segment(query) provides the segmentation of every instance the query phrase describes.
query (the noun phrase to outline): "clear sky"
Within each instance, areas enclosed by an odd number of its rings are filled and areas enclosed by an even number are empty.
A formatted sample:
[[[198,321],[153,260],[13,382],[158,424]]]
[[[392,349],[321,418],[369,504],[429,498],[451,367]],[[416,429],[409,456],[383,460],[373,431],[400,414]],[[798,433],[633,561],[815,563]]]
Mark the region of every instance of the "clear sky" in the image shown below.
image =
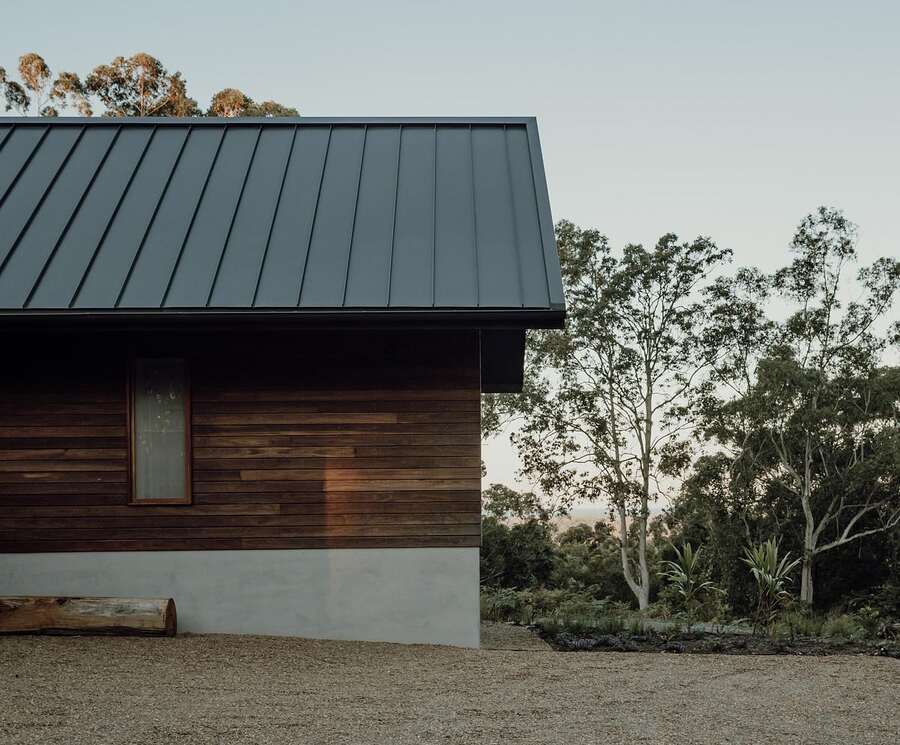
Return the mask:
[[[802,216],[820,204],[838,205],[859,225],[863,260],[900,253],[896,221],[900,206],[900,3],[844,0],[631,2],[419,1],[313,2],[166,0],[141,3],[54,1],[6,3],[0,20],[0,65],[13,70],[21,52],[39,51],[54,70],[69,69],[82,74],[115,56],[147,51],[186,76],[190,94],[205,106],[215,90],[236,86],[257,100],[272,98],[310,115],[536,115],[539,121],[554,217],[600,228],[615,243],[651,241],[670,230],[687,239],[702,233],[735,250],[736,262],[771,269],[785,260],[785,245]],[[485,447],[490,480],[511,480],[515,465],[504,442]]]

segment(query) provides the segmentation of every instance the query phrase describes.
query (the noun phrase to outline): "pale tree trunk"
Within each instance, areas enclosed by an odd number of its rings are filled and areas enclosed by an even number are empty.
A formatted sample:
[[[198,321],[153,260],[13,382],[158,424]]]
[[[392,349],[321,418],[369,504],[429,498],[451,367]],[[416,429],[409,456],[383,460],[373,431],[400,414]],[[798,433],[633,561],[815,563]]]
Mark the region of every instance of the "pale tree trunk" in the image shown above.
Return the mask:
[[[800,600],[812,607],[814,593],[813,578],[813,562],[815,554],[816,533],[815,522],[810,503],[808,491],[805,484],[801,499],[804,515],[804,535],[801,578]]]
[[[817,533],[814,515],[812,509],[810,496],[812,477],[812,449],[810,437],[806,435],[803,479],[800,485],[800,492],[801,504],[804,516],[804,538],[802,563],[800,600],[812,607],[814,593],[813,578],[813,562],[816,551]]]
[[[639,568],[641,576],[641,580],[640,591],[637,597],[640,610],[645,610],[649,605],[649,589],[650,585],[649,568],[647,560],[647,520],[646,505],[643,513],[639,520],[639,532],[638,555]]]
[[[811,607],[814,599],[813,570],[813,559],[814,555],[812,551],[804,550],[801,574],[801,584],[800,599]]]
[[[638,567],[640,574],[640,580],[635,577],[633,565],[628,553],[627,514],[625,505],[620,503],[616,505],[618,516],[620,554],[624,578],[629,588],[637,600],[640,610],[645,610],[649,604],[649,570],[646,558],[646,520],[642,517],[639,524],[638,561]]]

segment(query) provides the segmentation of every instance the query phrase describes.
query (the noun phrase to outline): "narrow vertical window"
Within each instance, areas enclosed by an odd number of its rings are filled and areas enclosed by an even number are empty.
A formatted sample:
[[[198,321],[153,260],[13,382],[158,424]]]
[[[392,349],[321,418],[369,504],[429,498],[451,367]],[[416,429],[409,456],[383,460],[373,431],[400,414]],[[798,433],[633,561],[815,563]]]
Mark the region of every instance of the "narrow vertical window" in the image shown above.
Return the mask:
[[[131,466],[131,501],[136,504],[191,503],[190,442],[190,398],[187,366],[185,360],[176,358],[135,358],[132,365],[130,390]]]

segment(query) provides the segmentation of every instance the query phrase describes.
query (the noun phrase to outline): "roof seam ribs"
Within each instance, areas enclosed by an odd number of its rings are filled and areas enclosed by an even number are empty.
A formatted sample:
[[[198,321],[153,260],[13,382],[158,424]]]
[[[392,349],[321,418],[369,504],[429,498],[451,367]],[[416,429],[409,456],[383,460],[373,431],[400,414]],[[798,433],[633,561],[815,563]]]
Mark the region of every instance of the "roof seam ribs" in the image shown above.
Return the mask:
[[[401,169],[401,164],[403,148],[403,128],[400,127],[398,137],[397,164],[396,169],[394,187],[393,214],[389,262],[386,278],[386,307],[391,308],[393,267],[394,259],[397,218],[397,210],[399,198],[399,181]]]
[[[189,140],[193,132],[193,127],[189,126],[169,173],[152,212],[135,253],[130,263],[128,270],[116,297],[114,307],[118,308],[128,287],[138,260],[155,221],[162,204],[166,197],[170,185],[181,161],[182,155],[185,151]]]
[[[46,127],[37,141],[29,154],[20,167],[4,193],[0,197],[0,207],[2,207],[7,197],[12,191],[38,151],[49,133],[49,127]],[[12,130],[10,128],[10,133],[6,139],[10,139]]]
[[[130,190],[132,184],[156,135],[158,128],[154,126],[126,184],[111,214],[83,272],[67,307],[72,308],[77,301],[86,280],[103,245],[121,207]]]
[[[516,207],[509,152],[509,142],[507,126],[503,125],[503,131],[504,147],[507,182],[509,191],[510,211],[514,246],[520,246],[519,242]],[[522,259],[520,251],[514,251],[517,268],[518,292],[521,307],[525,307],[525,295],[524,288]]]
[[[183,253],[191,234],[198,213],[204,197],[211,177],[216,165],[226,134],[227,130],[223,128],[208,172],[206,176],[201,190],[194,207],[193,212],[186,231],[160,303],[160,307],[164,307],[182,259]]]
[[[257,133],[242,181],[240,189],[221,251],[220,251],[206,300],[203,304],[208,308],[216,286],[224,257],[228,249],[237,215],[240,209],[247,183],[254,161],[262,133],[262,127],[258,127]]]
[[[262,276],[268,254],[275,223],[280,209],[282,197],[289,167],[292,159],[297,135],[298,127],[294,126],[291,141],[285,162],[280,184],[267,234],[266,240],[257,275],[251,302],[251,307],[256,307],[257,299]]]
[[[0,119],[0,316],[9,319],[130,319],[268,316],[319,323],[328,318],[364,323],[391,318],[402,324],[417,313],[434,321],[516,327],[558,327],[565,315],[562,284],[536,122],[533,118],[429,118],[157,119]]]
[[[77,147],[87,129],[82,127],[50,181],[15,239],[7,254],[0,263],[0,275],[4,271],[10,260],[16,251],[22,239],[25,235],[41,208],[44,202],[56,183],[60,175],[69,161],[72,154]]]
[[[472,125],[469,125],[470,172],[472,185],[472,197],[473,253],[474,269],[473,274],[475,287],[474,289],[475,307],[481,307],[480,286],[480,276],[478,241],[477,198],[477,189],[475,173],[473,131]]]
[[[355,233],[357,216],[358,212],[360,190],[362,181],[363,167],[368,134],[368,126],[364,126],[363,141],[360,152],[356,191],[353,213],[351,223],[347,257],[344,279],[341,305],[342,307],[346,305],[347,292]]]
[[[29,307],[32,299],[65,238],[71,226],[77,217],[80,208],[90,192],[99,174],[102,170],[109,156],[116,144],[123,129],[119,127],[105,149],[104,153],[66,221],[62,230],[47,258],[44,262],[23,304],[25,308]]]
[[[315,231],[315,227],[318,210],[328,159],[329,152],[331,145],[334,127],[330,126],[321,168],[319,176],[316,198],[309,230],[307,241],[306,251],[299,283],[299,287],[295,307],[300,307],[312,243]]]

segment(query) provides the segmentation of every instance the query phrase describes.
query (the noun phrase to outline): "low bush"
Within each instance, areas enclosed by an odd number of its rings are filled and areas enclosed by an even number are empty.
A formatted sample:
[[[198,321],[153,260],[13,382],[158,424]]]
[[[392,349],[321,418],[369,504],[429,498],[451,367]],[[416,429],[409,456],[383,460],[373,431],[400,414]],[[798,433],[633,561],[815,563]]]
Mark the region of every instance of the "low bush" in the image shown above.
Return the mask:
[[[526,625],[536,624],[546,633],[557,633],[565,631],[575,634],[598,634],[643,633],[644,627],[642,619],[631,611],[626,603],[608,598],[597,599],[591,590],[551,590],[540,588],[532,590],[517,590],[509,588],[481,588],[481,615],[484,620],[511,622]]]

